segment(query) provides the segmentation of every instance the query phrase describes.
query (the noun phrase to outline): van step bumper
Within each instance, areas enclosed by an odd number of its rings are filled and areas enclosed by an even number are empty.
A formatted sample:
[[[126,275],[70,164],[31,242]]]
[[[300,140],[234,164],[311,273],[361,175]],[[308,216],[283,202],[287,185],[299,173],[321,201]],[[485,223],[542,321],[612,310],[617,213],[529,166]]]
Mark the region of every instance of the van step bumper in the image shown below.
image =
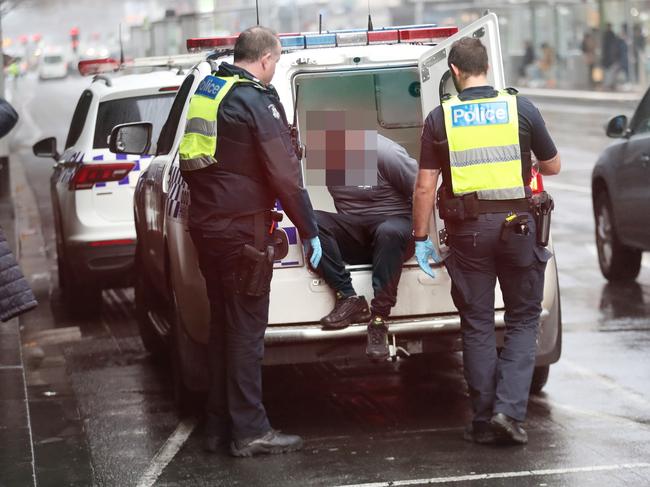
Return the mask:
[[[366,324],[355,324],[341,330],[334,330],[322,331],[320,324],[299,324],[290,326],[268,326],[265,335],[265,343],[270,346],[284,344],[312,342],[318,342],[328,340],[336,340],[360,338],[366,336]],[[424,318],[389,319],[389,332],[400,337],[411,335],[419,336],[450,332],[460,332],[460,318],[458,314],[450,315],[432,316]],[[496,329],[505,327],[503,310],[499,310],[495,312]],[[541,323],[549,316],[549,310],[543,309],[540,318]]]

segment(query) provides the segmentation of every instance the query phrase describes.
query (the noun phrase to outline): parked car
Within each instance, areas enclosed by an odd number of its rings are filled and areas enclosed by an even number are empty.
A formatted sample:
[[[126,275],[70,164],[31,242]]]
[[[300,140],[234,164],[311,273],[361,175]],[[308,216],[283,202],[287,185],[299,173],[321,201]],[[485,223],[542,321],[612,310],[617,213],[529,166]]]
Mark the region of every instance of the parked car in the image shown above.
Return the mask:
[[[611,281],[632,281],[638,276],[641,266],[642,252],[650,249],[650,159],[650,90],[642,99],[630,121],[624,114],[610,119],[606,129],[607,136],[618,139],[603,151],[595,165],[592,174],[592,196],[596,230],[595,235],[600,269],[605,278]]]
[[[412,156],[418,157],[423,119],[439,102],[441,94],[455,92],[445,59],[451,42],[468,35],[481,38],[488,49],[491,82],[498,88],[505,87],[497,18],[491,13],[458,33],[457,28],[413,27],[357,32],[337,32],[320,35],[281,35],[284,53],[277,66],[274,84],[289,115],[295,110],[298,131],[304,134],[307,113],[316,110],[372,111],[377,131],[405,147]],[[176,397],[181,403],[191,392],[206,388],[205,346],[208,338],[209,307],[204,284],[188,229],[187,209],[190,195],[179,171],[178,149],[184,130],[189,101],[201,80],[215,69],[220,60],[232,61],[232,57],[219,50],[232,48],[235,37],[189,40],[189,48],[211,47],[218,50],[192,69],[181,86],[157,145],[157,153],[135,188],[135,213],[138,242],[136,253],[136,308],[143,340],[150,352],[162,355],[171,351]],[[286,215],[280,225],[286,234],[289,250],[276,264],[271,286],[269,324],[265,339],[265,364],[282,364],[364,357],[365,324],[357,324],[338,331],[322,331],[318,320],[333,308],[335,297],[325,282],[308,269],[297,230]],[[444,267],[439,268],[435,280],[424,275],[413,258],[404,264],[397,300],[390,319],[391,357],[452,350],[459,344],[460,318],[450,296],[450,279]],[[550,365],[559,359],[561,346],[560,300],[555,259],[548,263],[533,391],[540,391],[547,379]],[[350,266],[354,287],[361,294],[372,296],[370,265]],[[336,211],[326,187],[307,186],[314,208]],[[502,297],[497,286],[496,319],[499,339],[503,340],[504,314]],[[124,139],[143,128],[136,125],[117,127],[111,140]],[[431,235],[437,235],[435,228],[441,228],[437,215],[431,223]],[[304,171],[310,167],[309,147],[302,161]],[[123,152],[139,153],[138,144],[131,144]]]
[[[152,72],[145,74],[102,74],[95,76],[89,87],[82,92],[73,115],[63,153],[59,154],[54,136],[40,141],[33,146],[34,154],[41,157],[52,157],[56,161],[50,183],[52,203],[55,224],[59,285],[62,290],[66,307],[71,311],[95,310],[101,303],[101,292],[103,288],[129,285],[132,281],[133,261],[136,237],[133,219],[133,191],[141,173],[147,166],[156,147],[148,148],[138,157],[112,153],[108,147],[109,136],[114,126],[125,122],[146,120],[150,125],[152,135],[157,138],[167,117],[175,95],[184,78],[184,72],[177,67],[173,70]],[[118,68],[118,63],[110,59],[80,62],[80,69],[85,75]]]
[[[59,53],[46,53],[41,57],[38,69],[38,76],[40,80],[59,79],[67,77],[68,73],[68,63],[63,54]]]

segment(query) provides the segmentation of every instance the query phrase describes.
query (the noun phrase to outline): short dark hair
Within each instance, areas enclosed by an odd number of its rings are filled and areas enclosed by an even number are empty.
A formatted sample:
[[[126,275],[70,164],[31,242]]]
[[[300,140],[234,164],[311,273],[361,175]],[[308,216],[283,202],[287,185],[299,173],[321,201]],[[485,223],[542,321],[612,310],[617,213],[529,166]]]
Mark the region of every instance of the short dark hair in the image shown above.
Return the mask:
[[[277,47],[279,40],[276,32],[268,28],[260,26],[253,26],[240,33],[235,43],[234,50],[234,62],[256,62],[266,54]]]
[[[480,40],[475,38],[465,37],[454,42],[450,49],[448,57],[448,65],[454,64],[464,75],[476,76],[487,73],[488,67],[488,61],[487,50]]]

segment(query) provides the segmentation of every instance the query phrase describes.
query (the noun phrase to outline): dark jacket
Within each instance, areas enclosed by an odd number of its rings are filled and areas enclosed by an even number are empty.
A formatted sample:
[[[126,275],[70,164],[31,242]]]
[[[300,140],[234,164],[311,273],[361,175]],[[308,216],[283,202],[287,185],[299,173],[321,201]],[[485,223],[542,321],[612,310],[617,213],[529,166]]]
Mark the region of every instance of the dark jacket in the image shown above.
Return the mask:
[[[22,273],[10,248],[2,229],[0,227],[0,320],[4,322],[16,316],[32,309],[38,304],[32,291],[28,283]]]
[[[412,196],[418,167],[416,162],[401,145],[383,136],[378,133],[377,148],[377,184],[370,186],[334,186],[328,187],[338,213],[345,214],[358,215],[412,216]]]
[[[319,234],[308,194],[302,186],[301,167],[292,145],[286,115],[277,93],[273,87],[264,87],[247,71],[227,63],[222,63],[216,75],[222,77],[237,75],[256,81],[256,84],[243,83],[235,85],[220,103],[217,118],[217,147],[215,157],[218,163],[199,170],[182,172],[183,176],[190,189],[190,204],[189,213],[190,227],[202,231],[206,234],[221,231],[224,221],[234,216],[257,213],[273,208],[276,198],[303,238],[311,238]]]

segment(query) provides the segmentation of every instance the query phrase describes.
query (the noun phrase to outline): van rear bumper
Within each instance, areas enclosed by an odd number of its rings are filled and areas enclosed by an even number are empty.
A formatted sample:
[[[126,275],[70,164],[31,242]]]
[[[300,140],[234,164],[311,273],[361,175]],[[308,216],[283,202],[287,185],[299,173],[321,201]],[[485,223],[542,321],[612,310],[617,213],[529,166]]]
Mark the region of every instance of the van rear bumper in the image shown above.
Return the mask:
[[[326,340],[337,340],[366,337],[366,324],[355,324],[341,330],[332,330],[324,331],[319,324],[308,324],[306,325],[282,326],[269,326],[266,331],[265,338],[265,344],[269,346],[295,343],[318,342]],[[397,336],[418,336],[441,333],[460,331],[460,318],[458,314],[418,318],[389,320],[389,332]],[[495,323],[497,329],[505,327],[503,309],[495,312]],[[544,321],[549,315],[549,310],[543,310],[539,321]]]

